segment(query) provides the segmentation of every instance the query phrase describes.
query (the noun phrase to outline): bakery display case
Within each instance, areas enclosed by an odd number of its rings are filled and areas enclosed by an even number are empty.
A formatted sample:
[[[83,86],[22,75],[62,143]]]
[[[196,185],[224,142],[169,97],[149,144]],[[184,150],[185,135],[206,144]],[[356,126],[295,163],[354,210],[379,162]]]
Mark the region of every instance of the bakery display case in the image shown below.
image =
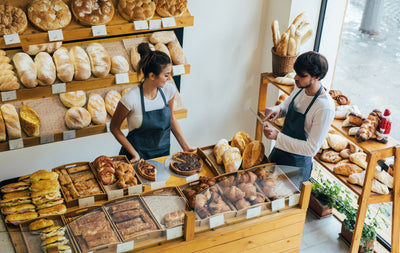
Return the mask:
[[[400,217],[399,219],[400,205],[399,201],[400,193],[400,186],[394,182],[399,182],[400,177],[400,173],[396,172],[400,166],[400,161],[398,158],[400,154],[400,143],[389,136],[387,143],[381,143],[372,139],[366,141],[360,142],[353,136],[349,135],[349,128],[343,127],[343,120],[335,119],[331,125],[335,132],[343,137],[351,143],[355,144],[366,156],[365,167],[365,177],[360,186],[349,183],[349,177],[334,173],[333,164],[322,160],[318,153],[314,158],[317,162],[321,164],[323,168],[341,181],[358,196],[358,212],[354,232],[352,239],[350,252],[358,252],[359,245],[364,222],[369,204],[389,202],[393,202],[392,207],[392,225],[391,252],[399,252]],[[393,188],[388,193],[380,194],[372,192],[376,168],[378,161],[390,157],[394,157],[394,161]],[[293,85],[279,84],[271,73],[262,73],[260,80],[258,107],[258,113],[263,115],[266,105],[268,85],[271,85],[288,95],[293,91]],[[258,140],[262,140],[263,125],[257,121],[255,135]]]

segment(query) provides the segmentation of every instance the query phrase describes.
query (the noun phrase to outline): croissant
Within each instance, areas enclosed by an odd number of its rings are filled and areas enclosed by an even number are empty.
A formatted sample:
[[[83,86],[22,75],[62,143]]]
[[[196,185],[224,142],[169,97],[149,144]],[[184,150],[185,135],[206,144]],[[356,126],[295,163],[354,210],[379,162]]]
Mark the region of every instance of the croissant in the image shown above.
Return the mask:
[[[239,201],[235,203],[235,207],[239,210],[246,208],[250,206],[251,206],[250,201],[249,203],[246,199],[243,199],[239,200]]]
[[[252,205],[254,205],[265,202],[265,198],[261,193],[257,192],[256,194],[256,198],[252,201],[251,202]]]
[[[245,193],[242,190],[235,186],[230,186],[232,187],[225,187],[223,193],[227,198],[233,202],[235,202],[245,197]]]
[[[263,187],[263,191],[268,197],[272,199],[276,199],[277,198],[277,194],[275,190],[275,183],[273,179],[272,178],[268,178],[264,180],[261,183]]]
[[[235,177],[233,176],[231,176],[224,179],[225,180],[220,181],[219,185],[224,186],[222,187],[226,187],[233,186],[235,183]]]
[[[251,201],[255,200],[257,196],[257,191],[255,186],[251,183],[242,183],[238,185],[238,187],[241,191],[245,193],[245,198],[246,198]]]

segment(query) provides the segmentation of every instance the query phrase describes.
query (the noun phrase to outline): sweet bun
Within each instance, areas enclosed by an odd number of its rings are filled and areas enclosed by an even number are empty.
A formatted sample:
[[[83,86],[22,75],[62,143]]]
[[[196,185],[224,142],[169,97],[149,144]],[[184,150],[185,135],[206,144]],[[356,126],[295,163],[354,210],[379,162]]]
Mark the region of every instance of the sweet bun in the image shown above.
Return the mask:
[[[156,6],[153,0],[120,0],[118,4],[118,10],[121,16],[125,19],[129,21],[140,20],[147,20],[151,19],[154,15],[156,7]]]
[[[21,126],[24,131],[29,137],[38,136],[40,135],[40,127],[41,123],[39,115],[30,106],[26,105],[22,105],[20,109],[20,120]]]
[[[264,155],[265,149],[263,143],[260,141],[256,140],[251,142],[245,147],[243,154],[243,163],[242,165],[243,169],[247,169],[255,166],[261,163],[264,157]]]
[[[90,124],[91,120],[91,116],[89,112],[85,109],[81,107],[72,107],[66,112],[65,117],[65,122],[68,128],[71,129],[81,129],[88,126]]]
[[[129,71],[129,64],[125,57],[118,55],[117,56],[113,56],[111,59],[111,73],[113,74],[128,73]]]
[[[350,99],[344,95],[339,95],[335,98],[335,102],[336,101],[338,105],[349,105],[350,103]]]
[[[223,164],[223,156],[226,150],[230,148],[231,147],[226,139],[220,139],[216,144],[213,149],[213,152],[216,158],[217,165],[218,164]]]
[[[231,145],[233,147],[237,147],[240,151],[242,154],[245,148],[249,143],[253,141],[252,139],[246,132],[240,131],[235,134],[232,140]]]
[[[61,92],[59,96],[61,101],[67,108],[76,107],[83,107],[86,103],[86,94],[84,91],[80,90],[77,91],[62,93]]]

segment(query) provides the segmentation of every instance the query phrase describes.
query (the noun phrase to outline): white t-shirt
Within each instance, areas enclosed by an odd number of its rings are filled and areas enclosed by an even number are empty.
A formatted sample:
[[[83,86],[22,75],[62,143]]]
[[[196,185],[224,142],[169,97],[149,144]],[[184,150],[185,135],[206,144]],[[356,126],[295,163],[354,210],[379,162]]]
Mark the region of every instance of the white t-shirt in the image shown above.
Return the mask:
[[[124,94],[120,100],[120,102],[130,111],[127,117],[128,126],[129,132],[141,126],[143,119],[141,102],[140,95],[140,89],[139,85],[135,85],[137,86],[132,87],[128,92]],[[156,98],[152,100],[150,100],[144,97],[144,103],[146,112],[149,111],[161,109],[165,106],[161,93],[158,90]],[[173,83],[167,82],[162,90],[164,94],[166,101],[169,102],[174,96],[176,91],[176,87]]]
[[[293,138],[280,132],[277,137],[275,147],[284,151],[300,155],[313,157],[317,153],[326,137],[335,115],[335,105],[333,100],[327,90],[322,94],[320,94],[306,115],[304,129],[307,141],[304,141]],[[295,99],[294,104],[294,109],[299,112],[304,114],[307,108],[311,102],[314,96],[310,96],[306,95],[304,88]],[[289,97],[285,99],[285,101],[279,105],[281,108],[281,116],[285,116],[289,105],[294,96],[298,93],[299,88],[295,87]]]

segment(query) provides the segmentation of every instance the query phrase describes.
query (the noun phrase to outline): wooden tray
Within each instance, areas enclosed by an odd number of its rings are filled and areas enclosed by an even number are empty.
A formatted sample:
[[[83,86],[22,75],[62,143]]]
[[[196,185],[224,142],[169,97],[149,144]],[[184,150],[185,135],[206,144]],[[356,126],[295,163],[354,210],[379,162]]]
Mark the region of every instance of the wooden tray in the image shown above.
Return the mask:
[[[105,190],[102,185],[98,182],[95,175],[90,167],[90,163],[88,162],[75,162],[77,163],[72,163],[59,166],[52,169],[52,171],[57,172],[61,171],[62,169],[66,169],[74,167],[86,165],[88,166],[88,170],[93,174],[93,178],[97,181],[96,182],[100,189],[101,193],[88,195],[83,197],[75,198],[71,197],[69,198],[65,191],[63,187],[61,187],[61,191],[65,202],[67,207],[79,206],[79,199],[82,198],[86,198],[93,197],[94,201],[93,202],[101,200],[105,200],[107,196]]]

